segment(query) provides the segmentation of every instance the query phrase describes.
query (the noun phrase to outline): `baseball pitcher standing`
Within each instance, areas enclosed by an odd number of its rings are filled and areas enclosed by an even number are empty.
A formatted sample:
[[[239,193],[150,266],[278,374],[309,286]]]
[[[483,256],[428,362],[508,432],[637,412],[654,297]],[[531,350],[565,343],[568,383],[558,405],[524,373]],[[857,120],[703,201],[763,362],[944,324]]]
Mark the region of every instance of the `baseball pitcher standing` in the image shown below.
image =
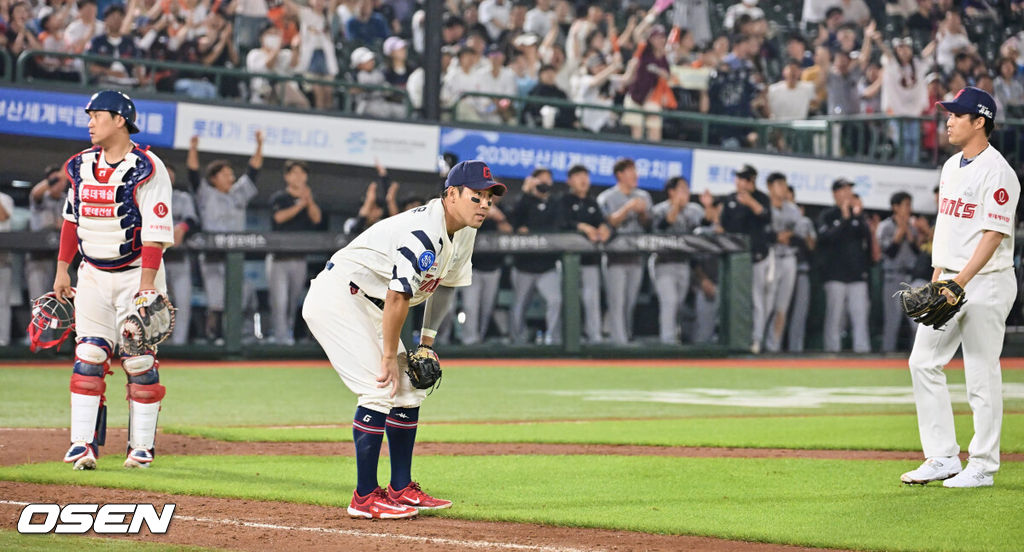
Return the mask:
[[[901,475],[902,482],[923,484],[942,479],[944,487],[977,487],[993,485],[993,477],[999,467],[999,448],[1002,414],[1000,355],[1005,331],[1005,321],[1015,299],[1016,287],[1013,265],[1015,213],[1021,187],[1012,168],[988,140],[994,126],[996,105],[991,95],[977,88],[969,87],[961,90],[953,101],[939,103],[949,112],[947,127],[950,143],[962,149],[942,166],[939,188],[939,201],[932,253],[933,282],[944,282],[941,288],[951,304],[961,300],[963,307],[940,331],[924,323],[919,325],[909,363],[917,409],[920,436],[926,461],[917,469]],[[950,397],[943,368],[962,344],[968,401],[972,411],[975,432],[968,449],[969,459],[966,468],[961,467]],[[958,286],[964,291],[956,299],[949,290]]]
[[[347,512],[354,518],[391,519],[414,517],[420,509],[450,508],[452,502],[427,495],[411,477],[411,465],[420,406],[433,382],[440,376],[437,358],[431,348],[437,330],[451,306],[454,288],[471,285],[471,260],[476,233],[492,205],[492,196],[505,194],[505,185],[493,181],[489,167],[481,161],[464,161],[450,169],[441,197],[422,206],[377,222],[332,256],[325,269],[311,283],[302,311],[309,328],[346,386],[359,397],[352,428],[357,468],[357,486]],[[399,336],[410,307],[426,301],[420,347],[408,357]],[[385,491],[378,486],[377,467],[384,434],[388,437],[392,480]]]
[[[78,469],[95,469],[98,445],[103,444],[105,375],[109,373],[110,360],[122,336],[122,323],[142,308],[150,308],[158,298],[170,312],[162,263],[163,250],[174,242],[171,211],[172,187],[166,167],[156,155],[132,142],[129,135],[139,131],[135,124],[137,110],[129,97],[119,91],[107,90],[94,94],[85,109],[89,116],[88,128],[93,147],[75,155],[64,165],[70,184],[61,233],[54,292],[61,301],[74,295],[77,338],[74,367],[71,379],[71,446],[63,460]],[[129,440],[125,468],[148,467],[153,459],[157,419],[165,389],[159,382],[155,350],[130,351],[121,346],[121,365],[126,373],[129,408]],[[77,251],[82,254],[77,290],[72,290],[68,271]]]

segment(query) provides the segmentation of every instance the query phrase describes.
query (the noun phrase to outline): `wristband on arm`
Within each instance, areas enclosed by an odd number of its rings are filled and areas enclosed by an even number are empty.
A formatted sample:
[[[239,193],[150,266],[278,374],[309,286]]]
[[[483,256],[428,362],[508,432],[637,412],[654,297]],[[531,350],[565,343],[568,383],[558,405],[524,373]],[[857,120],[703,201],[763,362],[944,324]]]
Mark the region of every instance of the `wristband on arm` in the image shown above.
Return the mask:
[[[143,246],[141,255],[142,263],[142,268],[158,270],[161,264],[163,252],[163,248],[156,246]]]

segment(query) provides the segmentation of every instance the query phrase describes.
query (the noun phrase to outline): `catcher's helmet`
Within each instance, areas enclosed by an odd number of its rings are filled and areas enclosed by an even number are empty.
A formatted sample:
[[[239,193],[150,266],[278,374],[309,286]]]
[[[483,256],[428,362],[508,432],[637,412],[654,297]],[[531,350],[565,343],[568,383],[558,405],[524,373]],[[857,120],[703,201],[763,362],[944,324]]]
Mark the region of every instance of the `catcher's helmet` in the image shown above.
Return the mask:
[[[98,111],[105,111],[120,115],[126,120],[126,126],[130,134],[139,133],[139,128],[135,125],[137,115],[136,108],[132,100],[127,95],[122,92],[111,90],[104,90],[94,94],[85,108],[85,112]]]
[[[55,347],[59,349],[61,344],[69,337],[75,326],[75,315],[73,299],[68,296],[63,303],[58,300],[56,294],[51,291],[34,300],[32,304],[32,318],[27,328],[27,332],[30,338],[30,349],[34,352],[40,349]]]

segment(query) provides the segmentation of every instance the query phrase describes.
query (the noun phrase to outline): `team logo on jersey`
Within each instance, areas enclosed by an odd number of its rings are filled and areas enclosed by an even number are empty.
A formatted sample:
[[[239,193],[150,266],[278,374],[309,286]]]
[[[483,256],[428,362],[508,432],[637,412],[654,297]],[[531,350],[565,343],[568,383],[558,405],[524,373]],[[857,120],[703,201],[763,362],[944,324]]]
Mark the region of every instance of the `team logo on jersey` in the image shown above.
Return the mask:
[[[154,207],[154,212],[158,217],[162,218],[168,215],[169,210],[166,204],[162,202],[158,202]]]
[[[955,200],[946,198],[942,198],[940,202],[939,213],[960,218],[970,219],[974,217],[977,204],[967,203],[958,198]]]
[[[994,194],[994,198],[996,202],[1000,205],[1006,204],[1009,200],[1009,193],[1003,188],[999,188]]]
[[[417,262],[421,270],[427,270],[433,266],[435,259],[435,254],[431,251],[424,251],[418,258]]]

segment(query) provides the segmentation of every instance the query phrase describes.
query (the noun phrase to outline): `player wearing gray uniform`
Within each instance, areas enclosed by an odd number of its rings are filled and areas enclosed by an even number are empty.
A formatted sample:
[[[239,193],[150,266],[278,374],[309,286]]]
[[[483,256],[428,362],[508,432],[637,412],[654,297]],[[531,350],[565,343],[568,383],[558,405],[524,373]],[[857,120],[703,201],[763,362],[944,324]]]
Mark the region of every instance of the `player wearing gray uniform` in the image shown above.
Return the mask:
[[[296,310],[304,292],[307,279],[306,254],[281,254],[267,255],[267,269],[271,315],[276,343],[289,345],[294,343],[294,325]],[[299,232],[308,232],[317,230],[323,220],[322,211],[314,199],[308,183],[308,168],[305,163],[290,160],[285,162],[283,172],[286,188],[271,196],[270,202],[273,213],[272,231]]]
[[[807,237],[796,233],[798,224],[803,215],[793,202],[789,200],[789,192],[786,177],[781,173],[776,172],[768,175],[767,180],[771,203],[771,225],[776,238],[771,247],[774,258],[774,272],[772,280],[768,285],[768,302],[770,323],[765,340],[765,349],[769,352],[779,352],[781,348],[791,301],[796,283],[797,271],[796,242]]]
[[[811,259],[816,243],[816,234],[813,221],[804,215],[802,208],[798,207],[801,211],[801,217],[798,221],[793,234],[804,237],[796,241],[797,253],[797,274],[792,301],[788,333],[788,352],[802,352],[804,348],[807,318],[810,301],[810,274]],[[788,186],[788,199],[795,204],[795,198],[793,188]]]
[[[661,342],[667,344],[678,344],[680,337],[678,314],[680,306],[685,303],[690,285],[691,275],[690,259],[687,254],[680,252],[664,252],[653,255],[650,270],[650,276],[658,297],[659,305],[659,337]],[[701,224],[704,217],[704,209],[698,204],[690,202],[689,182],[683,177],[673,177],[666,182],[665,187],[668,198],[651,208],[654,232],[680,235],[691,234]]]
[[[905,192],[897,192],[890,197],[892,215],[879,223],[876,233],[883,255],[882,259],[883,279],[883,323],[882,352],[891,352],[896,350],[901,327],[904,320],[913,331],[917,325],[904,314],[898,301],[888,300],[902,288],[901,284],[911,282],[913,269],[920,251],[918,233],[911,220],[912,202],[911,196]]]
[[[174,227],[174,246],[164,253],[164,265],[167,276],[170,297],[176,309],[176,321],[170,343],[176,345],[186,345],[190,328],[192,295],[192,252],[182,248],[183,241],[193,233],[199,230],[199,219],[192,193],[187,189],[176,187],[172,193],[172,219]],[[173,185],[177,184],[175,171],[169,165],[167,169]]]
[[[60,165],[54,165],[46,168],[45,178],[34,186],[29,197],[30,216],[29,227],[30,231],[43,231],[60,230],[63,219],[63,211],[68,185],[68,180]],[[51,289],[56,270],[52,258],[52,252],[29,252],[25,265],[25,276],[30,298],[38,297]]]
[[[589,171],[582,165],[575,165],[569,169],[567,182],[568,192],[559,198],[557,210],[563,230],[581,232],[592,244],[606,243],[611,238],[611,229],[606,222],[598,203],[588,195],[591,185]],[[600,274],[600,254],[581,254],[580,259],[580,291],[586,335],[589,343],[599,343],[603,340],[601,319]]]
[[[613,343],[621,345],[627,344],[632,333],[634,309],[642,282],[644,255],[619,253],[607,255],[607,266],[605,282],[610,339]],[[650,220],[651,197],[648,191],[637,189],[638,181],[634,160],[621,158],[614,166],[613,171],[617,182],[615,186],[604,191],[597,197],[597,201],[609,225],[614,228],[617,235],[644,233]]]
[[[525,316],[535,290],[543,297],[546,306],[544,343],[557,345],[561,340],[561,311],[562,299],[560,271],[558,267],[558,256],[551,254],[535,254],[515,256],[511,277],[514,297],[509,334],[513,342],[522,343],[528,340]],[[551,195],[553,184],[552,175],[547,168],[537,168],[524,182],[521,195],[514,206],[508,220],[517,234],[531,234],[557,231],[558,223]]]
[[[0,250],[0,346],[7,346],[10,338],[11,316],[11,297],[14,292],[12,288],[13,281],[10,263],[10,252]],[[0,232],[9,232],[11,228],[11,218],[14,208],[14,201],[8,194],[0,193]]]
[[[211,232],[240,232],[245,230],[247,205],[257,194],[255,182],[263,163],[263,132],[258,130],[255,134],[256,149],[249,161],[246,173],[236,180],[234,171],[227,160],[214,160],[207,165],[205,178],[199,180],[198,136],[192,137],[187,162],[190,177],[197,189],[197,202],[204,231]],[[213,339],[220,337],[222,315],[224,308],[225,284],[225,266],[223,254],[208,253],[201,256],[200,266],[207,298],[207,311],[206,331],[207,337]],[[247,302],[252,293],[251,287],[243,283],[243,303]]]

